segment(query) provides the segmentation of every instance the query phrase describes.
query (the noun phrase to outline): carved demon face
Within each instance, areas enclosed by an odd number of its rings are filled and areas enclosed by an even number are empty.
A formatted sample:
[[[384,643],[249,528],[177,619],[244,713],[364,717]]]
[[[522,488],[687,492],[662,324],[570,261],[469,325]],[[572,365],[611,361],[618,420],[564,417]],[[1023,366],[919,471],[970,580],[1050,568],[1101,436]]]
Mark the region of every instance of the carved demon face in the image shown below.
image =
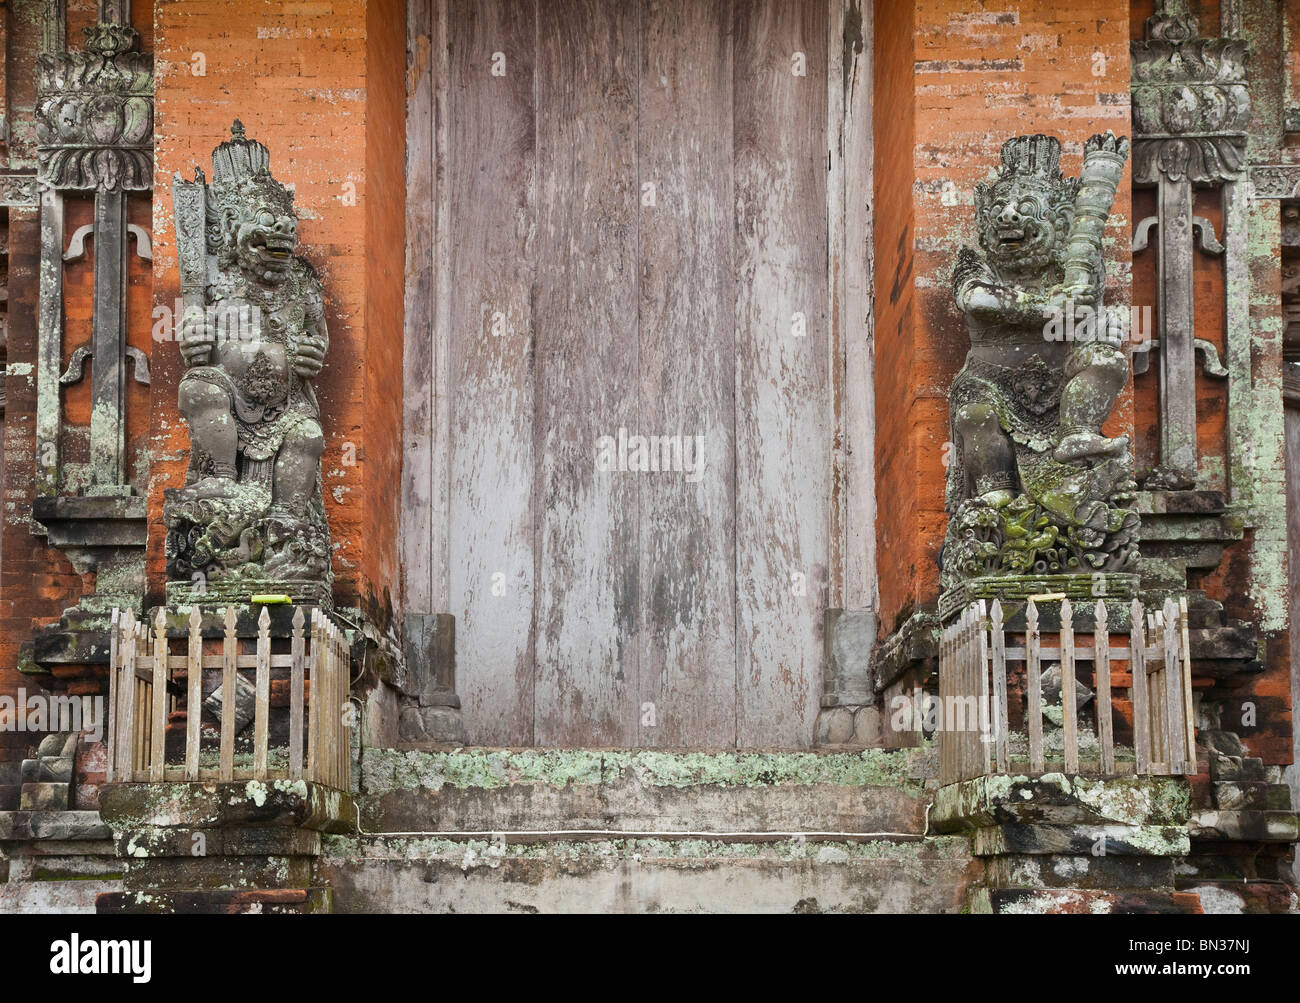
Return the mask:
[[[1072,208],[1059,189],[1036,177],[1012,176],[1000,179],[990,187],[982,186],[977,191],[977,206],[980,241],[990,261],[1005,272],[1017,274],[1042,271],[1062,249],[1069,229]]]
[[[279,285],[289,274],[294,261],[297,221],[288,193],[277,185],[247,185],[238,206],[226,211],[225,244],[246,278],[267,285]]]

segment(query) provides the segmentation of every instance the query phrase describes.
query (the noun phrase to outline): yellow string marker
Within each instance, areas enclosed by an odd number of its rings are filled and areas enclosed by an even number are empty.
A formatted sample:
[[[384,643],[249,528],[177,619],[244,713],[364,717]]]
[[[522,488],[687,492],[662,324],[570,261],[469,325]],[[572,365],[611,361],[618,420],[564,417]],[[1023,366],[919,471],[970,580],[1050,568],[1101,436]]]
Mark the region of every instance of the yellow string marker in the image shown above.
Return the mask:
[[[251,602],[257,604],[269,605],[276,604],[287,604],[291,603],[291,597],[286,594],[265,594],[251,596]]]

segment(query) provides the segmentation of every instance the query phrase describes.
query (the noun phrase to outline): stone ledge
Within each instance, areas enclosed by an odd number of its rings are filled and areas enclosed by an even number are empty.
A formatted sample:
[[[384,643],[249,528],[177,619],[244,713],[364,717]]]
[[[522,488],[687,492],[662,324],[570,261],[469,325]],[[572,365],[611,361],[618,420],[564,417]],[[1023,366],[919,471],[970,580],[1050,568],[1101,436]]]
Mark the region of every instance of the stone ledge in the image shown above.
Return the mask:
[[[1200,914],[1204,911],[1198,896],[1189,892],[1111,891],[1092,889],[976,889],[972,894],[970,912],[978,914],[1022,915],[1062,914]]]
[[[225,783],[209,782],[177,783],[119,783],[101,787],[100,814],[116,833],[161,828],[202,829],[266,826],[291,826],[322,831],[349,832],[355,829],[356,807],[350,794],[307,781],[272,780]]]
[[[312,887],[304,889],[209,889],[107,892],[96,897],[96,913],[103,914],[293,914],[326,913],[330,911],[331,893],[329,888]]]
[[[109,839],[112,835],[109,828],[101,819],[100,813],[95,811],[9,811],[0,813],[0,840],[53,840],[69,842]]]
[[[1292,811],[1244,811],[1200,810],[1193,812],[1188,824],[1188,830],[1193,839],[1259,842],[1293,843],[1300,841],[1300,813]]]
[[[617,784],[630,776],[646,787],[686,788],[699,786],[746,787],[823,784],[842,786],[894,787],[919,794],[934,770],[934,758],[929,749],[783,752],[772,752],[466,748],[453,750],[365,749],[361,764],[361,790],[371,796],[399,790],[457,788],[497,788],[536,784],[557,786]]]
[[[1130,777],[1096,778],[1050,773],[1035,777],[1024,775],[991,775],[938,788],[929,820],[934,831],[949,832],[1006,824],[1059,825],[1182,825],[1186,820],[1190,802],[1190,791],[1186,779],[1170,777]]]

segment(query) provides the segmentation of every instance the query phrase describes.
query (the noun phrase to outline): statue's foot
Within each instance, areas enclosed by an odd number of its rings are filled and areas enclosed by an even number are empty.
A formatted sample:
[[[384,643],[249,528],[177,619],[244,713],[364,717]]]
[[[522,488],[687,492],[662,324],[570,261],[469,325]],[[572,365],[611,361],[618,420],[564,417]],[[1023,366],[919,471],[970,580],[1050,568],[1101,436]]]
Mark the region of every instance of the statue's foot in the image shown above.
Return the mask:
[[[1000,508],[1010,503],[1014,497],[1013,491],[1006,489],[996,489],[985,492],[978,497],[980,502],[994,508]]]
[[[1092,458],[1118,455],[1127,450],[1129,440],[1127,436],[1109,438],[1090,431],[1080,431],[1064,436],[1054,451],[1053,456],[1056,461],[1062,463],[1073,463]]]

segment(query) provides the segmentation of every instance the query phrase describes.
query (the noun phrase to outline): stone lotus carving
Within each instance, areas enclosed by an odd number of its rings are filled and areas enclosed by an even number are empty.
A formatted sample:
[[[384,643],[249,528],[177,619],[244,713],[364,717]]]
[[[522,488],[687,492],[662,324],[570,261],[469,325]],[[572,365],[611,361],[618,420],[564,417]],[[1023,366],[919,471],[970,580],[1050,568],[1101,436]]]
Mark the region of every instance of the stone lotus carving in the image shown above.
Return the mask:
[[[967,320],[972,347],[950,390],[952,456],[949,464],[946,505],[949,517],[942,576],[945,590],[971,579],[993,576],[1080,574],[1129,571],[1135,563],[1138,516],[1130,507],[1136,489],[1128,437],[1108,438],[1100,431],[1130,370],[1122,349],[1101,337],[1084,341],[1051,340],[1050,331],[1068,311],[1092,311],[1100,304],[1104,273],[1100,240],[1128,150],[1128,142],[1108,133],[1088,140],[1081,179],[1064,178],[1059,168],[1060,143],[1044,135],[1015,137],[1003,145],[997,178],[975,189],[980,250],[962,248],[953,279],[954,295]]]
[[[1140,183],[1156,183],[1162,174],[1174,182],[1186,178],[1195,183],[1206,184],[1239,178],[1243,169],[1250,105],[1245,66],[1250,46],[1245,40],[1229,38],[1199,38],[1196,18],[1187,13],[1159,12],[1147,20],[1145,40],[1132,42],[1132,114],[1134,133],[1134,180]]]
[[[87,27],[85,51],[44,53],[37,57],[37,100],[35,108],[40,181],[56,189],[148,190],[152,185],[153,66],[151,55],[134,51],[139,35],[127,25],[102,23]]]
[[[214,149],[212,183],[198,171],[194,182],[174,179],[174,201],[185,312],[178,335],[187,370],[180,387],[180,408],[190,427],[191,451],[186,487],[165,492],[169,601],[206,596],[243,597],[256,592],[287,592],[297,600],[329,604],[332,580],[330,536],[322,502],[320,463],[324,442],[312,380],[320,371],[329,344],[322,285],[308,261],[296,254],[297,222],[292,193],[272,176],[268,148],[246,137],[237,120],[230,140]]]

